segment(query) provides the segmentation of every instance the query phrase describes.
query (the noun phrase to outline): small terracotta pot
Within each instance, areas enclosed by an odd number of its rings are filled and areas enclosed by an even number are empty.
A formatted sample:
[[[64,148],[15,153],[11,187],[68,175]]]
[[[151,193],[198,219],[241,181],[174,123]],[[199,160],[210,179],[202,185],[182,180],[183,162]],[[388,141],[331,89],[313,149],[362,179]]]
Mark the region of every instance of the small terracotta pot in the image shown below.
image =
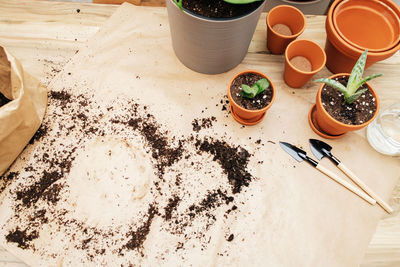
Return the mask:
[[[326,62],[326,56],[324,50],[316,43],[311,40],[296,40],[289,44],[285,52],[285,62],[284,77],[285,83],[291,87],[296,88],[302,87],[310,79],[324,67]],[[306,58],[311,63],[312,71],[305,71],[298,68],[291,63],[292,58],[299,56]]]
[[[320,130],[329,135],[333,136],[337,136],[342,135],[347,132],[361,129],[365,127],[375,119],[379,111],[380,102],[377,94],[370,84],[367,82],[366,84],[371,92],[375,99],[376,106],[376,110],[374,116],[370,120],[359,125],[351,125],[340,122],[331,116],[325,109],[322,104],[321,95],[323,89],[326,84],[322,84],[319,89],[316,96],[316,101],[315,120]],[[340,76],[351,76],[347,73],[340,73],[334,75],[328,78],[333,79]]]
[[[242,124],[247,125],[254,125],[262,121],[265,116],[266,112],[272,105],[275,99],[276,93],[275,88],[270,78],[264,74],[260,72],[253,70],[245,70],[235,75],[230,82],[228,88],[228,97],[231,107],[231,113],[235,120]],[[231,93],[231,86],[234,80],[238,77],[248,73],[253,73],[261,76],[269,81],[272,92],[272,98],[270,103],[265,107],[261,109],[257,110],[252,110],[246,109],[237,104],[233,99]]]
[[[269,11],[266,19],[267,27],[267,47],[269,51],[273,54],[283,54],[285,50],[289,43],[296,39],[300,34],[302,34],[305,28],[305,18],[302,12],[298,9],[294,7],[287,5],[280,5],[273,8]],[[285,35],[281,34],[273,29],[276,24],[281,24],[285,25],[289,27],[293,35]]]
[[[353,67],[362,53],[366,49],[363,45],[368,44],[372,50],[368,52],[368,57],[366,62],[365,69],[377,62],[388,58],[400,49],[400,41],[397,42],[393,41],[393,45],[388,49],[391,38],[395,40],[399,38],[399,32],[397,31],[398,23],[400,16],[400,8],[390,0],[336,0],[331,6],[328,12],[325,25],[327,36],[325,50],[327,57],[326,67],[333,73],[350,73]],[[385,34],[389,40],[381,43],[379,48],[377,45],[382,41],[372,41],[368,37],[376,38],[382,34],[381,31],[385,31],[393,32],[392,37]],[[386,29],[371,27],[361,27],[359,23],[367,25],[380,25]],[[347,33],[345,40],[334,26],[339,25],[341,31]],[[345,7],[345,11],[339,12],[335,10],[341,3]],[[377,9],[382,9],[383,14],[375,11],[370,7],[375,5]],[[369,33],[360,34],[360,29],[365,29]],[[375,15],[364,16],[366,12]],[[345,21],[345,22],[340,21],[342,15]],[[357,33],[356,39],[351,37]],[[396,17],[396,20],[392,18],[394,13]],[[357,43],[357,46],[352,45],[351,43]],[[371,32],[373,28],[377,32]],[[358,20],[352,21],[353,17]],[[354,11],[354,16],[350,15]],[[339,17],[334,18],[335,14]],[[359,15],[359,12],[364,15]]]

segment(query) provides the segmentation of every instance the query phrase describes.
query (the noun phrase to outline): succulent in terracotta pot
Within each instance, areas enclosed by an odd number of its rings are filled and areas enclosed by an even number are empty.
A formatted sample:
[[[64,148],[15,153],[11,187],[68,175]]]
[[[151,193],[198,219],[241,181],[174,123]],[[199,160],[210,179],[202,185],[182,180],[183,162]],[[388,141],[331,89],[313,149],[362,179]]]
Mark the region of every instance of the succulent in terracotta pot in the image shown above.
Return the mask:
[[[260,122],[265,116],[266,112],[271,106],[275,98],[275,89],[273,84],[269,78],[264,74],[260,72],[252,70],[248,70],[239,73],[233,77],[228,87],[228,97],[231,107],[231,113],[235,120],[244,125],[254,125]]]
[[[315,82],[323,83],[320,88],[317,94],[315,107],[312,108],[310,114],[315,110],[313,117],[310,123],[315,132],[323,136],[339,137],[347,132],[360,129],[368,125],[375,118],[378,113],[379,107],[379,100],[376,92],[368,82],[373,79],[383,74],[374,74],[362,79],[368,51],[365,50],[353,68],[351,74],[345,73],[337,74],[332,76],[328,79],[324,78],[316,80]]]

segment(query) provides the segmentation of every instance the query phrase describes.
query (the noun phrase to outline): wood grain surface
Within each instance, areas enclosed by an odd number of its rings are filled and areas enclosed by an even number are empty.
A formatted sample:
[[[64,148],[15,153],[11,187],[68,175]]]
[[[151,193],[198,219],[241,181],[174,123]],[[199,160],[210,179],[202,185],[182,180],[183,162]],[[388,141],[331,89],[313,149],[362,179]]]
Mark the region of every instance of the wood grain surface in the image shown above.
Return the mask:
[[[64,65],[81,47],[85,46],[85,42],[98,31],[103,24],[119,6],[115,5],[94,4],[86,3],[33,1],[23,0],[0,0],[0,45],[4,46],[19,59],[25,69],[46,84],[62,69]],[[400,266],[400,183],[398,183],[390,203],[395,210],[392,215],[386,215],[380,222],[366,252],[364,260],[361,266]],[[400,99],[400,89],[398,83],[400,75],[400,56],[397,52],[392,58],[376,64],[366,71],[366,76],[376,72],[383,73],[384,77],[374,80],[373,84],[377,87],[383,108]],[[266,63],[284,63],[283,57],[272,55],[266,50],[265,31],[265,24],[266,14],[262,14],[247,56],[244,60],[248,63],[260,64],[260,60]],[[300,38],[314,40],[322,46],[325,44],[324,16],[307,16],[306,30]],[[308,84],[300,89],[294,89],[286,88],[298,97],[304,98],[311,103],[315,100],[315,87]],[[25,266],[22,262],[4,250],[0,248],[0,266]],[[317,77],[329,76],[330,72],[324,68]],[[132,0],[139,3],[152,2],[141,0]],[[358,133],[364,137],[365,130]],[[280,68],[275,71],[282,71]]]

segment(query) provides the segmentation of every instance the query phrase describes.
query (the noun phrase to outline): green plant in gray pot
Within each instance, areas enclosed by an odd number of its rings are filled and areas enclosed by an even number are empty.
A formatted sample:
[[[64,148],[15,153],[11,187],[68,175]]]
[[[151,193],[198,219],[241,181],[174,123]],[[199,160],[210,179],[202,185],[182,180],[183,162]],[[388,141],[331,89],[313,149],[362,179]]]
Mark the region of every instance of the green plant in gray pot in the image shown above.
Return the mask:
[[[228,18],[211,18],[197,14],[189,10],[185,9],[185,0],[166,0],[173,49],[179,60],[187,67],[197,72],[208,74],[217,74],[225,72],[235,67],[241,63],[247,53],[248,49],[260,16],[265,4],[265,0],[223,0],[231,5],[243,10],[251,4],[256,7],[241,15],[235,16]],[[193,2],[197,0],[190,0]]]

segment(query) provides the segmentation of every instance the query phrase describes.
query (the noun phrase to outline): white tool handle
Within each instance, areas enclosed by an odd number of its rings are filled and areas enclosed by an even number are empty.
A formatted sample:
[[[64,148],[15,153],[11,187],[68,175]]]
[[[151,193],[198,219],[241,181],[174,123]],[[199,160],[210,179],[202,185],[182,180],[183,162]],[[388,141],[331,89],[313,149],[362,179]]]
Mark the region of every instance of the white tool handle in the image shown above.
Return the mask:
[[[390,214],[393,212],[393,209],[383,200],[376,194],[360,179],[350,170],[342,163],[336,166],[345,174],[350,178],[352,179],[354,183],[355,183],[370,196],[375,199],[378,204],[386,211]]]
[[[372,205],[373,205],[377,202],[375,200],[353,185],[337,176],[337,175],[325,167],[320,164],[319,163],[316,167],[317,169],[326,175],[345,187],[365,200]]]

